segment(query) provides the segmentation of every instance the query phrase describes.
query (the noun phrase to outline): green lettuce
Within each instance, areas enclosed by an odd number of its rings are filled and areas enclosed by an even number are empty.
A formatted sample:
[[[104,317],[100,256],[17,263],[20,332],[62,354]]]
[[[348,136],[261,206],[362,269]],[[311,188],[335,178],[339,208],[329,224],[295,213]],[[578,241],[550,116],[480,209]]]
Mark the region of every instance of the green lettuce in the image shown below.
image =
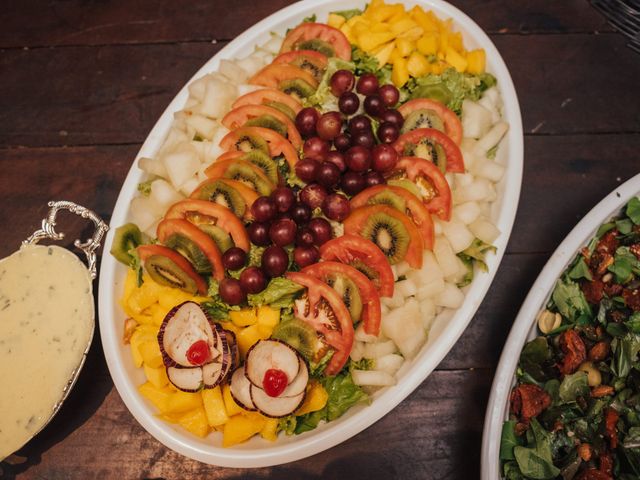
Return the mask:
[[[277,277],[270,280],[266,288],[258,294],[248,294],[247,301],[250,306],[270,305],[275,308],[286,307],[290,306],[293,302],[297,293],[301,291],[304,287],[292,281],[282,277]]]
[[[626,214],[631,220],[635,225],[640,225],[640,199],[637,197],[633,197],[628,203],[626,207]]]
[[[561,315],[567,319],[573,322],[583,315],[591,315],[591,309],[584,296],[578,284],[567,278],[566,278],[558,281],[552,294],[552,300]]]
[[[330,85],[330,79],[337,70],[345,69],[343,70],[355,71],[356,67],[353,62],[346,61],[337,57],[331,57],[328,61],[327,67],[315,93],[304,100],[305,106],[321,106],[328,101],[331,100],[335,101],[335,98],[331,92]]]

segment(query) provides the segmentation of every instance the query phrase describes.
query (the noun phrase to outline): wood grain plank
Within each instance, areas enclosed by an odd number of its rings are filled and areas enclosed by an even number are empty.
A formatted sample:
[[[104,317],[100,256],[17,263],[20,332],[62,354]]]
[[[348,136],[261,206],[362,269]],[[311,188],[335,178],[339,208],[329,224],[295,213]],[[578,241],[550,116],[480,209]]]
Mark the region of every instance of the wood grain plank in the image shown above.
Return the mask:
[[[438,478],[457,479],[475,478],[479,468],[479,455],[483,418],[492,372],[488,370],[435,372],[412,394],[387,416],[355,437],[321,454],[282,466],[252,470],[213,467],[187,459],[167,449],[145,432],[131,416],[108,379],[100,378],[96,381],[87,375],[81,375],[78,386],[57,418],[43,433],[20,452],[29,458],[28,462],[5,472],[6,478],[26,479],[37,478],[75,480],[90,478],[124,478],[128,479],[157,478],[175,479],[184,478],[236,479],[244,478],[299,479],[340,478],[366,478],[374,480]]]

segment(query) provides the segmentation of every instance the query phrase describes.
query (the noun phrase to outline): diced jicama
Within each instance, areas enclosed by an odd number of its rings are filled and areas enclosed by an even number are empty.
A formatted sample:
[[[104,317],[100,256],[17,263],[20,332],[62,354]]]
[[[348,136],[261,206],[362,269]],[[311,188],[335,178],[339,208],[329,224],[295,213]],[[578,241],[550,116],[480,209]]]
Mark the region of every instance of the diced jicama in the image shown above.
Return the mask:
[[[462,119],[461,119],[464,135],[465,137],[480,138],[491,128],[492,122],[492,112],[480,104],[467,99],[464,99],[462,106]]]
[[[470,231],[478,238],[484,242],[490,244],[492,244],[499,235],[500,233],[499,229],[489,221],[481,217],[471,224],[469,226]]]
[[[474,235],[469,230],[464,223],[452,219],[450,222],[443,222],[442,226],[444,235],[448,240],[454,253],[460,253],[471,245],[474,239]]]
[[[180,188],[180,192],[184,195],[186,196],[190,196],[193,191],[197,188],[200,182],[197,176],[193,176],[193,177],[189,179],[182,184]]]
[[[462,281],[468,272],[468,268],[460,258],[456,256],[457,261],[458,265],[458,268],[456,272],[446,277],[444,281],[456,284]]]
[[[372,342],[376,342],[379,338],[378,336],[366,333],[364,330],[363,322],[362,324],[361,322],[355,330],[354,335],[354,339],[358,342],[364,342],[368,343]]]
[[[157,211],[162,212],[166,210],[171,205],[185,198],[173,188],[171,184],[163,179],[155,179],[150,186],[150,193],[149,198],[154,202],[157,207]]]
[[[427,329],[430,327],[432,322],[436,315],[436,307],[435,302],[430,298],[419,301],[421,315],[423,326]]]
[[[248,84],[241,84],[237,85],[237,92],[239,97],[248,93],[264,88],[263,86]]]
[[[397,384],[394,376],[386,372],[373,370],[352,370],[351,374],[354,384],[361,386],[389,386]]]
[[[495,124],[477,143],[475,147],[476,151],[484,155],[492,148],[498,144],[509,128],[509,124],[503,121],[502,121]]]
[[[417,290],[416,297],[418,300],[423,301],[426,299],[431,298],[439,294],[444,291],[445,287],[445,282],[443,278],[439,278],[430,282],[421,284]]]
[[[177,128],[172,127],[169,131],[166,138],[161,147],[156,158],[166,153],[171,151],[181,144],[190,141],[193,137],[188,136],[185,130],[181,130]]]
[[[197,110],[201,102],[197,99],[192,97],[189,97],[186,102],[184,106],[184,110],[193,111],[193,110]]]
[[[453,216],[464,224],[467,225],[475,221],[479,216],[481,212],[480,205],[476,202],[465,202],[467,203],[460,204],[454,207],[453,212]]]
[[[386,355],[375,360],[375,370],[385,372],[391,375],[394,375],[404,362],[404,358],[400,355],[394,353]]]
[[[469,185],[473,182],[474,178],[473,174],[468,173],[464,173],[462,174],[455,174],[455,187],[456,189],[461,188],[463,188]]]
[[[243,81],[249,76],[251,76],[258,72],[264,65],[263,61],[259,58],[251,55],[242,59],[241,59],[236,62],[238,66],[248,73],[247,77],[242,78],[241,81]]]
[[[193,114],[188,116],[185,120],[188,125],[194,128],[195,132],[201,137],[207,139],[211,139],[215,132],[218,127],[218,123],[213,120],[202,115],[197,114]]]
[[[439,236],[441,237],[436,237],[433,252],[444,277],[448,276],[456,273],[458,269],[458,260],[449,242],[446,238]]]
[[[454,195],[454,202],[456,205],[470,201],[483,201],[492,195],[491,184],[488,180],[481,178],[475,178],[473,182],[472,182],[464,188],[455,190]]]
[[[504,166],[490,159],[486,159],[479,164],[476,169],[476,174],[480,177],[485,178],[493,182],[497,182],[500,181],[504,174],[505,168]]]
[[[461,306],[464,300],[464,294],[456,285],[446,282],[444,291],[435,297],[434,301],[437,306],[441,306],[447,308],[457,309]]]
[[[406,261],[402,261],[393,266],[392,270],[394,271],[397,276],[403,276],[407,274],[408,272],[412,271],[412,269]]]
[[[363,354],[364,358],[369,358],[373,359],[381,357],[388,354],[393,353],[397,350],[395,343],[390,340],[373,343],[366,343],[364,346],[364,352]]]
[[[200,112],[210,118],[222,118],[228,111],[236,93],[236,88],[231,84],[215,77],[209,78],[206,84],[205,93],[200,108]]]
[[[354,341],[350,354],[350,358],[355,362],[359,361],[363,358],[364,350],[364,343],[359,341]]]
[[[142,170],[152,175],[164,178],[168,178],[168,174],[166,169],[164,165],[161,161],[156,158],[140,157],[138,160],[138,167]]]
[[[282,42],[282,37],[276,34],[272,34],[271,38],[266,42],[259,47],[260,48],[269,52],[272,54],[277,54],[281,48]]]
[[[252,73],[241,66],[239,61],[232,61],[224,59],[220,61],[220,62],[218,71],[230,80],[239,83],[244,82],[249,76]]]
[[[143,231],[147,231],[151,226],[155,224],[160,217],[165,211],[158,211],[156,203],[147,197],[135,197],[130,204],[130,211],[133,222]]]
[[[175,148],[173,151],[166,154],[161,158],[163,162],[171,182],[176,189],[180,189],[183,184],[195,176],[200,166],[200,162],[198,158],[197,152],[190,143],[184,142]]]
[[[211,142],[206,140],[201,141],[193,140],[189,143],[195,148],[199,160],[202,164],[205,160],[205,158],[210,148]]]
[[[409,297],[415,295],[417,290],[416,286],[414,282],[408,279],[402,280],[396,283],[395,287],[395,291],[398,291],[404,298]]]
[[[404,306],[392,311],[382,319],[382,332],[394,342],[404,357],[409,359],[414,358],[421,346],[425,343],[427,338],[420,315],[419,303],[415,300],[408,300]]]
[[[199,101],[202,101],[204,97],[206,89],[206,84],[208,80],[206,75],[195,80],[188,85],[188,89],[190,97]]]
[[[392,297],[382,297],[381,300],[382,303],[391,309],[399,307],[404,304],[405,298],[397,289],[394,289],[394,293]]]

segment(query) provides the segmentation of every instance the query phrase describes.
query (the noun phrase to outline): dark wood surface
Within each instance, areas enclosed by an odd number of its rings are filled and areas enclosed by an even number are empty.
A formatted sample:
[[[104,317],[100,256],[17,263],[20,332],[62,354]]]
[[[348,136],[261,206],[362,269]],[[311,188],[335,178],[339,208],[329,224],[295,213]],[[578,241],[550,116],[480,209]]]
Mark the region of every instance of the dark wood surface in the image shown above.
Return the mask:
[[[492,287],[468,329],[435,372],[390,414],[357,436],[325,452],[291,464],[256,470],[215,468],[187,459],[162,446],[139,426],[123,404],[110,379],[97,335],[85,371],[61,413],[45,431],[20,452],[29,459],[24,465],[3,466],[2,478],[89,479],[195,478],[478,479],[482,424],[493,373],[510,326],[531,284],[555,247],[591,207],[613,188],[640,171],[640,93],[640,59],[584,0],[458,1],[453,2],[490,34],[512,73],[521,104],[525,134],[525,170],[517,218],[507,252]],[[290,2],[283,0],[160,1],[156,0],[34,0],[4,3],[0,9],[0,227],[0,258],[12,252],[26,236],[38,228],[48,200],[64,198],[86,205],[108,220],[122,183],[142,141],[169,101],[200,65],[243,30]]]

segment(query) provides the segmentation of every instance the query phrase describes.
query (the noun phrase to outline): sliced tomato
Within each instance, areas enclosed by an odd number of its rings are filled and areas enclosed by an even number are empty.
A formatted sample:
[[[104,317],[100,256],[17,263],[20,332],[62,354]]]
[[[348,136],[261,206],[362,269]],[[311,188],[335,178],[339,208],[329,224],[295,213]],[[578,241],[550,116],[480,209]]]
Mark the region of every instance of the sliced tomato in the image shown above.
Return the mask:
[[[366,225],[369,218],[374,214],[383,213],[401,222],[409,235],[409,241],[407,250],[404,259],[412,268],[422,268],[424,245],[422,237],[416,226],[407,215],[391,207],[384,205],[367,205],[351,211],[348,217],[343,221],[345,234],[351,234],[360,235]]]
[[[294,303],[294,312],[297,318],[310,324],[321,337],[322,341],[329,347],[333,349],[334,353],[324,371],[325,375],[336,375],[343,368],[349,357],[353,345],[354,335],[353,324],[348,310],[338,293],[322,281],[310,275],[299,272],[286,272],[286,278],[307,288],[306,298],[297,299]]]
[[[319,81],[320,81],[328,64],[328,60],[327,56],[314,50],[293,50],[293,51],[281,53],[274,59],[272,63],[277,64],[291,64],[309,72]]]
[[[293,65],[283,64],[269,64],[256,73],[254,76],[249,79],[248,83],[254,85],[259,85],[272,88],[279,88],[281,83],[288,80],[300,79],[306,82],[314,88],[318,88],[318,82],[312,74],[300,68]]]
[[[365,332],[372,335],[378,335],[380,330],[381,313],[380,296],[371,280],[355,268],[345,264],[333,261],[323,261],[308,266],[302,269],[300,272],[311,275],[321,280],[326,281],[328,277],[335,275],[341,275],[353,281],[358,288],[364,308],[362,314],[363,327]]]
[[[287,52],[298,49],[297,45],[307,40],[318,39],[330,44],[333,48],[336,56],[350,62],[351,58],[351,44],[344,34],[339,30],[325,24],[309,22],[304,22],[287,34],[283,42],[280,52]]]
[[[374,197],[385,192],[390,192],[398,196],[404,200],[406,204],[406,213],[418,228],[423,239],[425,250],[432,250],[434,242],[434,225],[430,213],[420,199],[415,195],[406,189],[401,187],[390,185],[378,185],[364,190],[350,200],[351,209],[355,209],[370,204],[370,200]]]
[[[221,141],[219,145],[223,150],[237,150],[239,141],[243,136],[248,135],[257,136],[264,139],[268,143],[269,149],[269,153],[272,157],[283,155],[290,168],[294,169],[299,158],[297,150],[293,146],[287,139],[273,130],[261,127],[242,127],[228,133]]]
[[[219,281],[224,278],[225,272],[222,262],[221,253],[214,240],[192,223],[187,220],[179,218],[166,219],[166,218],[158,224],[157,231],[158,240],[163,243],[170,237],[175,234],[179,234],[194,242],[206,257],[211,266],[212,272],[212,276]]]
[[[250,243],[248,235],[242,221],[228,208],[213,202],[205,200],[187,199],[176,203],[170,207],[165,215],[165,219],[185,219],[195,225],[210,224],[218,226],[229,233],[236,246],[248,252],[250,247]],[[202,232],[208,239],[208,235]]]
[[[387,176],[390,178],[400,178],[405,176],[415,183],[421,191],[423,195],[423,200],[429,212],[435,214],[443,220],[449,221],[451,217],[452,205],[452,196],[450,187],[443,173],[430,161],[416,157],[401,157],[400,161],[396,164],[393,171]]]
[[[411,145],[417,145],[422,142],[435,143],[439,144],[444,150],[446,157],[446,171],[454,173],[464,173],[465,169],[463,157],[461,150],[446,134],[436,129],[428,128],[419,128],[403,134],[394,142],[393,146],[400,156],[413,154],[407,151]]]
[[[204,181],[194,190],[190,196],[190,198],[210,201],[210,199],[203,196],[203,192],[208,186],[215,182],[221,182],[236,190],[245,202],[246,206],[245,212],[243,218],[250,220],[253,218],[250,212],[251,207],[253,203],[259,196],[259,195],[256,191],[244,184],[236,180],[221,178],[208,179]],[[242,152],[232,152],[242,154]]]
[[[274,88],[263,88],[246,94],[241,96],[232,104],[232,108],[236,108],[245,105],[262,105],[271,102],[278,102],[288,106],[297,114],[302,108],[301,104],[291,96],[281,91]]]
[[[253,188],[261,194],[268,195],[275,189],[275,185],[271,182],[262,169],[250,162],[238,159],[230,159],[222,161],[217,160],[204,170],[205,175],[210,178],[229,178],[233,179],[233,173],[228,173],[232,167],[237,167],[241,165],[255,174],[251,181],[245,175],[246,182],[249,186],[249,188]]]
[[[321,258],[326,261],[330,261],[335,260],[349,265],[360,271],[371,280],[374,285],[381,296],[386,297],[392,297],[394,290],[394,276],[390,265],[384,253],[372,242],[357,235],[346,235],[331,239],[320,247]]]
[[[160,245],[139,245],[136,249],[141,261],[144,263],[150,258],[154,256],[160,256],[165,257],[171,261],[174,265],[182,270],[186,275],[192,279],[197,288],[197,292],[202,295],[206,295],[208,291],[207,285],[203,278],[197,273],[190,262],[184,257],[170,248]]]
[[[460,120],[456,114],[442,103],[432,99],[422,98],[410,100],[399,107],[398,110],[405,118],[411,113],[416,110],[423,109],[427,109],[435,111],[440,117],[444,124],[446,134],[454,141],[456,145],[460,145],[463,137],[462,125]]]
[[[285,114],[274,108],[264,105],[245,105],[233,109],[224,116],[221,122],[224,126],[231,130],[241,127],[250,119],[264,115],[268,115],[274,118],[285,126],[287,130],[287,138],[295,148],[299,149],[302,145],[302,139],[297,129],[292,121]]]

